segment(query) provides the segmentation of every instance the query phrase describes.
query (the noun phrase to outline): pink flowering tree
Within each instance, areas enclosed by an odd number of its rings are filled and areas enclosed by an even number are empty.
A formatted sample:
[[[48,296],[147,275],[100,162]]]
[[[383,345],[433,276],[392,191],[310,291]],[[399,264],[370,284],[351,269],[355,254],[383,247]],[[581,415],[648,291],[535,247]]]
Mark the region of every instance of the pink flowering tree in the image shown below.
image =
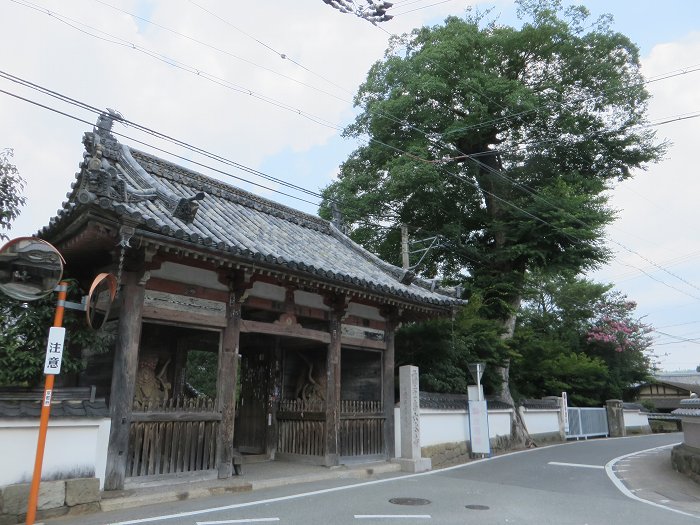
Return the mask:
[[[587,335],[587,342],[611,349],[617,352],[635,352],[644,353],[651,347],[653,340],[651,336],[652,327],[635,318],[636,303],[627,299],[621,292],[607,292],[596,305],[595,310],[596,314],[592,320]]]
[[[606,399],[616,398],[621,399],[630,397],[635,384],[647,380],[652,369],[652,336],[653,328],[635,315],[636,304],[620,292],[608,291],[595,305],[595,314],[590,320],[586,336],[585,351],[588,356],[600,359],[606,363],[609,373],[607,384],[603,393]]]
[[[511,377],[521,397],[535,398],[567,391],[573,406],[599,406],[608,399],[621,399],[630,400],[634,398],[634,386],[649,379],[652,371],[652,328],[641,320],[635,310],[636,304],[619,292],[614,291],[612,285],[595,282],[579,276],[562,274],[553,276],[532,274],[530,278],[526,301],[522,308],[512,347],[515,357]]]

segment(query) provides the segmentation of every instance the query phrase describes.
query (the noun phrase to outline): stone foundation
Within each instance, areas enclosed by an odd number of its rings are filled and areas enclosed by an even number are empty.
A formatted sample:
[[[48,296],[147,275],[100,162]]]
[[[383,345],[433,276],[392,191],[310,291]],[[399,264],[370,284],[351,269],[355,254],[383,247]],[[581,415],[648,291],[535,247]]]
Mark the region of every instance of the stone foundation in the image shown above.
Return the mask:
[[[437,469],[465,463],[470,460],[469,451],[469,442],[454,442],[422,447],[421,452],[422,457],[431,459],[433,469]],[[515,450],[513,443],[509,436],[500,436],[491,439],[491,448],[492,454],[513,450]],[[543,445],[563,442],[561,436],[558,432],[556,433],[539,434],[532,436],[534,441],[539,445]]]
[[[683,444],[681,444],[676,446],[672,449],[671,456],[672,465],[675,470],[684,474],[700,484],[700,449]]]
[[[449,443],[423,447],[421,449],[421,456],[425,458],[430,458],[433,469],[438,468],[442,468],[467,462],[469,459],[469,453],[466,441],[457,443]]]
[[[78,478],[74,479],[41,482],[36,516],[38,520],[48,519],[66,515],[75,515],[100,510],[101,493],[99,489],[99,478]],[[30,489],[30,484],[14,484],[0,487],[0,525],[12,525],[24,523],[27,509]]]
[[[651,426],[647,425],[643,426],[630,426],[626,427],[627,435],[639,435],[650,434],[652,433]]]

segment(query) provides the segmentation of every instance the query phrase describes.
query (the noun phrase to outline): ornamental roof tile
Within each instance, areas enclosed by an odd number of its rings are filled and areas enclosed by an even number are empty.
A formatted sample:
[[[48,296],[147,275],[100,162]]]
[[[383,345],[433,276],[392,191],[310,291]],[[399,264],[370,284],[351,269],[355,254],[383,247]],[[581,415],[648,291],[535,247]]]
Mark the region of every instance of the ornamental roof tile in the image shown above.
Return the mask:
[[[406,271],[383,261],[354,242],[328,221],[271,201],[151,155],[120,144],[108,130],[96,128],[94,132],[84,134],[85,158],[63,208],[38,235],[49,238],[87,206],[96,207],[137,223],[138,230],[146,236],[164,237],[212,250],[225,257],[309,274],[313,277],[422,304],[444,307],[464,303],[450,291],[437,289],[434,282],[418,279],[406,285],[400,282]]]

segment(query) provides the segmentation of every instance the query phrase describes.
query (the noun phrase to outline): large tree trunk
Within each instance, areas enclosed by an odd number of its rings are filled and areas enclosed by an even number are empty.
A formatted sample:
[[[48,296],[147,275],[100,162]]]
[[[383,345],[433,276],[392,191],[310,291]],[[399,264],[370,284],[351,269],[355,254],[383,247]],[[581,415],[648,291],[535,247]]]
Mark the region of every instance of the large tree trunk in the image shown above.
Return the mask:
[[[526,427],[518,406],[516,406],[510,390],[509,380],[510,366],[510,361],[508,358],[503,366],[496,367],[500,380],[498,395],[499,400],[512,406],[514,411],[511,423],[511,438],[514,444],[530,448],[536,446]],[[504,322],[504,331],[500,338],[507,340],[512,338],[514,333],[517,316],[517,311],[521,301],[520,297],[516,297],[511,304],[512,310],[511,315]]]

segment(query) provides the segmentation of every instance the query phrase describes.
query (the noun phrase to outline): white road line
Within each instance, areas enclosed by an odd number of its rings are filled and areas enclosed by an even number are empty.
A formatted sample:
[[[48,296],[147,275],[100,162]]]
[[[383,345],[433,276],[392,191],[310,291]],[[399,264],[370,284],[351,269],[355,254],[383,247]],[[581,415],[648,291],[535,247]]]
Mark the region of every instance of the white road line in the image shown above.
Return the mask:
[[[516,455],[533,453],[539,451],[545,450],[545,448],[532,448],[477,460],[468,463],[431,471],[357,483],[343,486],[278,497],[204,509],[150,517],[109,523],[104,525],[136,525],[144,523],[156,522],[241,508],[263,505],[308,497],[367,486],[432,475],[439,475],[449,471],[467,468],[486,462],[497,461],[503,458],[508,458]],[[549,449],[575,445],[582,442],[566,442],[545,447]],[[607,438],[610,439],[637,439],[641,436],[627,436],[622,438]],[[594,440],[584,442],[589,444],[598,442]],[[617,459],[624,459],[625,456]]]
[[[430,514],[355,514],[355,520],[383,520],[406,519],[412,519],[427,520],[431,519]]]
[[[669,445],[661,446],[634,453],[621,456],[613,459],[605,465],[605,469],[608,476],[617,489],[630,499],[659,508],[683,515],[696,518],[700,518],[698,515],[686,512],[644,499],[632,493],[615,474],[613,468],[617,462],[633,456],[642,452],[651,452],[666,449],[679,444],[677,443]]]
[[[259,523],[265,521],[279,521],[279,518],[247,518],[249,519],[235,520],[211,521],[198,521],[196,525],[226,525],[230,523]]]
[[[549,462],[548,465],[562,466],[575,467],[580,468],[599,469],[604,470],[605,466],[596,465],[582,464],[571,463],[557,462]]]

